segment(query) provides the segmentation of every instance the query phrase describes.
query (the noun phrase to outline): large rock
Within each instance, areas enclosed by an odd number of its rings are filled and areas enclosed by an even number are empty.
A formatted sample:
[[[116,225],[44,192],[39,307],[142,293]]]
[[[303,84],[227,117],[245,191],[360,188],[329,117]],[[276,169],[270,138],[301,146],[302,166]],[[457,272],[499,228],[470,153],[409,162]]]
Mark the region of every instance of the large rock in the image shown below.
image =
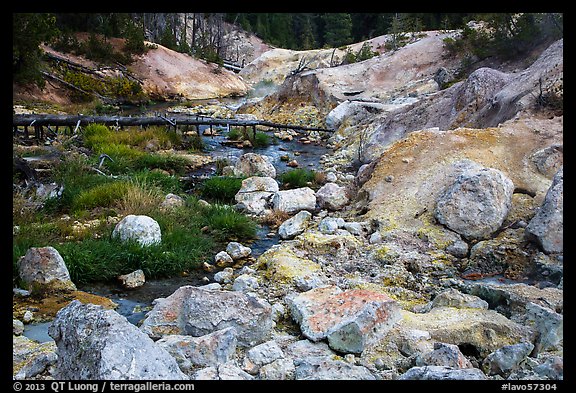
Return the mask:
[[[196,337],[179,335],[168,335],[156,341],[156,344],[163,348],[175,358],[178,363],[181,370],[189,375],[195,367],[201,366],[205,367],[210,366],[217,366],[218,364],[225,363],[231,360],[236,351],[237,345],[236,331],[232,326],[200,337]]]
[[[325,183],[316,193],[316,197],[320,208],[325,208],[331,210],[339,210],[343,208],[349,202],[349,198],[346,194],[346,188],[339,186],[335,183]]]
[[[53,290],[76,290],[76,287],[70,278],[69,272],[63,259],[57,250],[52,247],[31,247],[24,256],[19,259],[18,266],[20,278],[25,282],[32,292],[43,292]]]
[[[525,342],[506,346],[505,346],[489,354],[484,360],[482,366],[487,375],[499,375],[505,378],[515,369],[517,368],[522,361],[524,361],[534,348],[533,344],[529,342]]]
[[[296,213],[302,210],[314,210],[316,207],[316,196],[313,190],[308,187],[286,190],[282,190],[275,193],[272,200],[272,204],[274,209],[289,213],[289,214]]]
[[[484,300],[476,296],[468,294],[465,294],[455,289],[451,288],[445,290],[441,292],[436,296],[432,302],[431,307],[442,307],[469,308],[488,309],[488,303]]]
[[[247,351],[244,360],[242,368],[247,372],[251,374],[256,374],[262,366],[272,363],[276,360],[284,358],[284,354],[281,348],[274,340],[271,340],[254,347]]]
[[[55,364],[57,359],[55,342],[51,341],[42,343],[32,340],[25,336],[13,336],[13,347],[12,356],[13,364],[12,371],[15,379],[30,379],[40,374],[44,374],[49,368]]]
[[[458,346],[453,344],[439,343],[435,343],[433,351],[417,356],[416,361],[416,366],[444,366],[459,369],[469,368],[473,367],[470,361],[463,355]]]
[[[243,370],[233,361],[228,361],[228,362],[214,366],[207,367],[197,371],[193,375],[192,379],[195,380],[251,380],[255,379],[253,376],[247,373]]]
[[[210,290],[189,286],[182,286],[167,298],[157,300],[155,306],[147,315],[140,328],[152,338],[158,338],[171,334],[202,336],[227,327],[234,327],[237,332],[238,345],[245,347],[253,346],[266,340],[271,332],[273,325],[271,304],[251,293],[232,291]]]
[[[299,212],[295,215],[282,223],[278,229],[278,233],[281,239],[290,239],[304,232],[308,225],[313,215],[309,212],[304,210]]]
[[[143,246],[147,246],[157,244],[161,242],[161,230],[159,224],[153,218],[143,215],[127,215],[116,225],[112,233],[112,237],[119,237],[121,241],[134,240]]]
[[[478,129],[463,128],[441,132],[427,130],[412,132],[403,140],[393,144],[380,156],[369,165],[372,169],[371,174],[358,192],[357,202],[353,203],[356,208],[366,210],[362,220],[376,220],[379,225],[379,231],[383,237],[393,231],[402,230],[429,236],[439,232],[440,228],[433,215],[438,197],[468,168],[463,163],[473,161],[485,167],[497,169],[506,174],[512,181],[517,190],[524,190],[522,195],[540,204],[550,186],[550,180],[539,172],[529,158],[537,150],[549,145],[562,143],[563,127],[562,117],[550,119],[520,117],[505,123],[496,128]],[[439,243],[438,247],[442,248],[451,246],[452,241]],[[458,257],[466,256],[463,251]],[[385,181],[392,177],[393,181]]]
[[[229,242],[226,248],[226,253],[228,253],[233,260],[236,260],[244,258],[249,256],[252,252],[251,248],[245,246],[237,242]]]
[[[550,187],[545,197],[544,202],[526,228],[526,236],[534,241],[547,253],[559,253],[563,252],[563,167],[556,174]]]
[[[286,297],[285,300],[295,321],[299,324],[303,335],[311,340],[316,341],[326,338],[330,347],[338,351],[348,353],[361,353],[365,347],[383,337],[400,318],[400,308],[396,302],[383,294],[361,289],[342,292],[336,285],[318,288],[296,295],[292,294]]]
[[[139,269],[131,273],[119,276],[118,279],[121,283],[124,288],[130,289],[134,289],[140,287],[145,284],[145,276],[143,270]]]
[[[270,208],[271,204],[271,200],[273,196],[279,189],[278,183],[272,177],[252,176],[242,181],[242,185],[235,197],[235,201],[246,211],[251,214],[260,215]]]
[[[258,265],[265,267],[266,269],[265,277],[276,284],[291,286],[308,289],[320,285],[325,278],[322,272],[321,266],[311,260],[298,256],[292,250],[281,245],[277,245],[270,248],[259,257],[257,261]]]
[[[429,332],[432,339],[440,342],[473,348],[482,357],[505,345],[510,345],[525,341],[530,341],[533,337],[533,332],[527,327],[513,321],[495,311],[473,308],[435,307],[428,313],[412,313],[408,311],[402,311],[402,318],[398,324],[398,329],[416,329]]]
[[[435,216],[438,221],[454,231],[469,239],[486,239],[500,227],[511,207],[514,185],[511,180],[500,171],[495,169],[482,167],[478,165],[472,165],[469,169],[463,173],[442,193],[438,199],[435,211]]]
[[[294,360],[295,370],[295,375],[297,380],[375,380],[376,378],[366,367],[354,365],[344,361],[328,356],[311,356],[305,358]]]
[[[445,366],[424,366],[420,367],[413,367],[400,376],[398,380],[487,380],[488,378],[480,369],[474,368],[453,368]]]
[[[73,301],[67,306],[61,309],[49,329],[49,333],[56,341],[58,358],[55,378],[60,379],[108,380],[169,379],[181,380],[187,378],[180,370],[174,358],[125,318],[112,310],[106,310],[100,306]]]
[[[256,176],[275,178],[276,176],[276,170],[270,161],[264,156],[254,153],[245,153],[239,158],[234,167],[234,175],[247,177]]]
[[[349,126],[355,125],[381,111],[382,111],[384,106],[380,103],[372,102],[365,102],[345,100],[328,113],[325,120],[326,126],[330,129],[337,130],[343,123]]]

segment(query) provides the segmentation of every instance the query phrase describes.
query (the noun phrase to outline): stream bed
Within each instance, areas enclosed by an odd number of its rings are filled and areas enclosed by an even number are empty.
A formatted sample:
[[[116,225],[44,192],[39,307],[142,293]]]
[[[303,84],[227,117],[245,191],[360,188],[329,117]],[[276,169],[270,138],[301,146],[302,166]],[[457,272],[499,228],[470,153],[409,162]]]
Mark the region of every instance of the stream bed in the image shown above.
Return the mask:
[[[142,287],[130,290],[124,288],[118,283],[113,282],[99,283],[92,283],[78,286],[79,290],[109,298],[118,305],[116,311],[127,318],[129,322],[138,325],[152,306],[154,299],[167,297],[179,288],[186,285],[199,286],[206,284],[205,276],[213,283],[213,273],[207,273],[202,270],[198,270],[185,277],[175,277],[159,279],[147,279]],[[225,128],[213,127],[218,135],[201,135],[204,148],[203,154],[209,155],[215,159],[225,159],[232,164],[243,154],[250,152],[268,156],[279,174],[291,169],[281,157],[287,154],[291,159],[296,159],[300,168],[316,170],[320,168],[320,158],[332,150],[321,144],[315,143],[303,144],[295,138],[291,141],[282,141],[274,137],[272,132],[269,132],[271,144],[264,147],[242,149],[227,143],[227,132]],[[270,236],[270,228],[264,225],[259,225],[257,232],[257,238],[244,244],[252,249],[252,256],[256,258],[279,241],[279,235]],[[46,333],[51,322],[33,323],[25,325],[24,335],[39,342],[52,341],[51,337]],[[216,175],[216,164],[212,163],[185,175],[189,178],[195,179],[199,182],[206,178]],[[151,113],[158,109],[162,111],[169,109],[169,105],[164,103],[146,112]],[[210,127],[201,125],[200,130],[201,134]],[[227,102],[228,106],[235,104]]]

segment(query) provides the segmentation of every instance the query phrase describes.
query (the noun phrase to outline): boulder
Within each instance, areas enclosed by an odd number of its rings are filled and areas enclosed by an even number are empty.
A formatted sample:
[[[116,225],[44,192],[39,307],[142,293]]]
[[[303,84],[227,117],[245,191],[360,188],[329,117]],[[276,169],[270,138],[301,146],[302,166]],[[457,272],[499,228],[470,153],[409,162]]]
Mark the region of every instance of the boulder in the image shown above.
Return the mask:
[[[166,335],[173,334],[200,336],[229,327],[234,327],[237,332],[238,345],[244,347],[250,347],[266,341],[273,327],[272,308],[269,303],[251,293],[234,291],[210,290],[189,286],[182,286],[167,298],[157,300],[155,305],[145,318],[140,328],[152,338],[160,338]]]
[[[247,373],[243,370],[233,361],[228,361],[228,362],[214,366],[207,367],[200,370],[194,373],[192,379],[195,380],[251,380],[255,379],[253,376]]]
[[[504,346],[489,354],[484,360],[482,365],[484,372],[488,375],[499,375],[505,378],[524,361],[534,348],[533,344],[529,342],[523,342],[517,344]]]
[[[322,219],[318,225],[318,229],[321,233],[326,234],[332,234],[336,233],[339,228],[339,226],[338,219],[333,217],[326,217]]]
[[[265,213],[270,209],[272,203],[272,199],[276,193],[264,191],[256,191],[254,192],[248,192],[244,193],[238,192],[235,196],[236,205],[235,207],[246,212],[246,213],[254,215],[261,215]]]
[[[445,366],[424,366],[420,367],[412,367],[398,378],[400,380],[487,380],[488,378],[480,369],[474,368],[453,368]]]
[[[58,312],[54,321],[49,328],[49,334],[56,341],[58,358],[55,378],[73,380],[79,379],[88,380],[143,380],[168,379],[181,380],[187,378],[180,370],[174,358],[124,317],[112,310],[106,310],[101,306],[90,304],[83,304],[75,300]]]
[[[215,265],[221,268],[226,267],[233,264],[235,262],[234,261],[230,255],[225,251],[219,251],[215,256]]]
[[[553,349],[561,345],[563,340],[563,315],[555,312],[549,308],[541,306],[535,303],[529,302],[526,306],[525,323],[533,329],[537,333],[537,337],[535,343],[534,355],[536,355],[541,351]]]
[[[316,193],[316,197],[320,208],[325,208],[331,210],[339,210],[343,208],[349,202],[349,198],[346,194],[346,188],[340,186],[335,183],[325,183]]]
[[[112,233],[112,237],[118,237],[121,241],[134,240],[143,246],[147,246],[157,244],[161,242],[161,230],[159,224],[153,218],[143,215],[127,215],[116,225]]]
[[[499,228],[510,210],[514,188],[513,182],[499,170],[482,167],[475,164],[459,176],[438,198],[435,211],[435,217],[439,222],[468,239],[486,239]]]
[[[476,296],[468,294],[465,294],[455,289],[451,288],[445,290],[441,292],[436,296],[432,302],[432,307],[444,307],[467,308],[488,309],[488,303],[484,300]]]
[[[258,176],[274,178],[276,177],[276,170],[267,157],[254,153],[245,153],[239,158],[234,167],[234,175],[238,177],[243,177]]]
[[[294,360],[295,370],[295,375],[297,380],[375,380],[376,378],[367,367],[361,366],[353,365],[345,361],[326,356],[312,356]]]
[[[258,345],[248,350],[245,355],[242,368],[247,372],[251,374],[256,374],[262,366],[269,364],[276,360],[284,358],[284,354],[281,348],[273,339],[264,343]]]
[[[554,176],[552,184],[548,190],[545,197],[544,202],[526,228],[526,236],[537,243],[545,253],[563,253],[563,167]]]
[[[23,335],[13,336],[12,366],[12,371],[15,379],[29,379],[41,374],[56,363],[56,344],[52,341],[41,343],[34,341]]]
[[[326,125],[329,129],[337,130],[345,121],[348,126],[354,125],[374,115],[374,113],[380,112],[383,108],[383,104],[374,102],[365,102],[345,100],[333,109],[327,114],[325,119]]]
[[[174,357],[182,371],[188,374],[196,367],[200,366],[203,367],[214,366],[231,361],[236,351],[237,345],[236,331],[232,326],[200,337],[195,337],[184,335],[168,335],[156,341],[157,345],[165,349],[168,353]]]
[[[259,375],[260,379],[265,380],[291,380],[295,379],[296,372],[293,360],[284,358],[280,358],[268,364],[262,366],[259,371]]]
[[[54,290],[60,290],[71,291],[76,290],[75,284],[71,281],[69,272],[63,259],[57,250],[52,247],[32,247],[18,260],[18,269],[20,278],[26,283],[32,293],[37,292],[44,292]]]
[[[444,366],[456,369],[464,369],[473,367],[471,363],[462,353],[457,345],[438,342],[434,344],[434,350],[416,357],[416,366]]]
[[[308,187],[286,190],[282,190],[275,193],[272,200],[272,204],[274,209],[289,213],[289,214],[296,213],[302,210],[314,210],[316,207],[316,196],[313,190]]]
[[[290,239],[304,232],[308,225],[312,217],[311,213],[305,210],[302,210],[292,217],[282,223],[278,229],[278,233],[281,239]]]
[[[279,186],[277,181],[273,177],[253,176],[242,180],[241,189],[240,187],[239,193],[264,192],[269,192],[274,193],[279,191]]]
[[[252,251],[251,248],[244,246],[241,244],[237,242],[229,242],[226,248],[226,251],[234,261],[240,259],[245,258],[251,255]]]
[[[232,283],[234,271],[231,267],[227,267],[220,271],[214,274],[214,279],[217,283],[224,284]]]
[[[259,288],[259,284],[257,278],[248,274],[240,274],[234,281],[232,288],[233,291],[254,291]]]
[[[144,272],[140,269],[139,269],[131,273],[124,275],[118,276],[118,279],[121,283],[124,288],[129,289],[134,289],[140,287],[145,284],[145,277]]]
[[[285,299],[293,318],[300,326],[303,335],[311,340],[316,341],[326,338],[330,347],[335,350],[346,353],[361,353],[366,346],[382,338],[400,318],[399,305],[387,296],[383,294],[361,289],[342,292],[337,286],[326,286],[313,289],[303,293],[288,295]]]
[[[533,337],[533,332],[528,327],[512,321],[496,311],[473,308],[436,307],[425,313],[414,313],[403,310],[402,315],[397,327],[401,329],[414,329],[427,331],[433,340],[445,343],[472,348],[482,357],[505,345],[510,345],[525,341],[530,341]]]
[[[266,267],[266,272],[264,276],[269,280],[277,284],[309,289],[316,286],[321,285],[324,278],[320,265],[308,259],[300,257],[293,252],[292,250],[281,245],[275,245],[262,254],[257,260],[257,264]]]
[[[168,210],[184,206],[185,204],[185,200],[181,197],[175,194],[170,193],[165,196],[165,198],[160,205],[160,210]]]

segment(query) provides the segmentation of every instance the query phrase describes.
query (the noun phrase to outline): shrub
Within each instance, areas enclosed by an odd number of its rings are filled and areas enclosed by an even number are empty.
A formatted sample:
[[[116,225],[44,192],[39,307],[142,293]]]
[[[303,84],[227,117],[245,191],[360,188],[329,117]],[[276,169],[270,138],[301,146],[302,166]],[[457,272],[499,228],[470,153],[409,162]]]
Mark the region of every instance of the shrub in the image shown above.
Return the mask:
[[[308,183],[315,181],[316,176],[315,171],[301,168],[290,170],[280,174],[279,178],[284,187],[289,188],[298,188],[308,186]]]
[[[242,178],[222,176],[213,177],[204,181],[200,187],[199,190],[202,197],[207,199],[224,203],[234,203],[235,199],[234,198],[240,189],[242,184]]]

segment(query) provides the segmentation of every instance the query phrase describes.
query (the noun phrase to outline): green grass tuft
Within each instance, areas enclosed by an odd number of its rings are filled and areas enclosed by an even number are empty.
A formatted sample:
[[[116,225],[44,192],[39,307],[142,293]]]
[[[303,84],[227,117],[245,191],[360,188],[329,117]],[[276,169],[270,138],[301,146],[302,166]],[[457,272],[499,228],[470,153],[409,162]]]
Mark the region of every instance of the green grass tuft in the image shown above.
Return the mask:
[[[204,181],[200,187],[199,190],[202,197],[209,200],[224,203],[235,203],[235,196],[241,188],[243,178],[220,176],[218,177],[213,177]]]
[[[299,188],[308,186],[308,183],[315,181],[316,175],[315,171],[301,168],[300,168],[287,171],[279,175],[279,179],[282,184],[287,188]]]

